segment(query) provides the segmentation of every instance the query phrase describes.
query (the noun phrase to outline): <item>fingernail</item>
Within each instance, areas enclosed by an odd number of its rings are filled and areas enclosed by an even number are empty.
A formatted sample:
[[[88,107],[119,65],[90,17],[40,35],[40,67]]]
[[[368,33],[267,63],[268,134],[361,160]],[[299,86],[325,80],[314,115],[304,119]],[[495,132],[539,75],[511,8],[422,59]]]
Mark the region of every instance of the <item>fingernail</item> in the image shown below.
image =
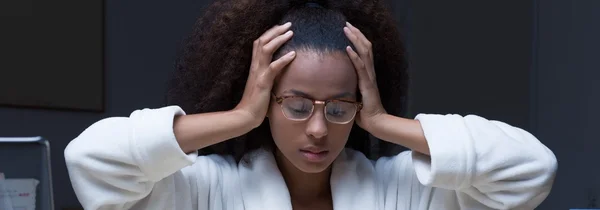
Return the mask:
[[[285,35],[291,35],[293,32],[290,30],[286,32]]]
[[[286,27],[291,25],[291,22],[288,22],[283,25],[286,26]]]
[[[348,22],[345,23],[349,26],[353,26]]]
[[[292,52],[288,53],[289,56],[295,56],[295,51],[290,51]]]

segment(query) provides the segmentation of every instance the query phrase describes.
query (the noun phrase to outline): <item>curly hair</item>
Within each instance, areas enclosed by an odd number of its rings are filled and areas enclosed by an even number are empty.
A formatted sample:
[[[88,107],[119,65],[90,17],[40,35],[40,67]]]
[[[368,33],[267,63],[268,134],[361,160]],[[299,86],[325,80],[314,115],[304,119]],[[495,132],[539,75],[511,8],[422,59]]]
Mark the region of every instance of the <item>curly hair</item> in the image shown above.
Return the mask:
[[[274,25],[292,21],[293,38],[281,47],[274,55],[274,60],[287,51],[300,48],[314,50],[321,52],[344,50],[345,46],[351,45],[343,33],[342,29],[346,20],[362,31],[372,43],[377,81],[383,105],[390,114],[400,115],[406,107],[408,83],[407,63],[401,38],[393,18],[380,0],[348,0],[344,1],[330,0],[311,1],[291,0],[218,0],[209,6],[195,24],[192,34],[188,37],[176,62],[176,67],[168,89],[167,100],[169,105],[177,105],[189,114],[232,110],[242,98],[251,62],[253,41]],[[268,118],[263,124],[246,134],[224,142],[199,150],[200,154],[213,154],[232,155],[238,162],[244,154],[260,147],[273,147],[274,143],[270,132]],[[370,134],[354,124],[346,146],[362,152],[369,157],[373,151]],[[380,141],[377,149],[379,154],[384,154],[393,145]]]

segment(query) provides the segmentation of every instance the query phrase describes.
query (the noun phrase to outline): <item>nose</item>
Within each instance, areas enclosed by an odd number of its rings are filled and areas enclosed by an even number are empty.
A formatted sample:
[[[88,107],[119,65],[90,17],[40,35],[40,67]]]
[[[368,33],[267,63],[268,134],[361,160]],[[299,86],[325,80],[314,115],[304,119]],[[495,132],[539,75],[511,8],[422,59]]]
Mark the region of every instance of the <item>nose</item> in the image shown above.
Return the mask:
[[[327,121],[323,113],[323,110],[319,109],[318,110],[316,106],[313,115],[309,118],[307,123],[306,134],[312,136],[313,138],[320,139],[328,135]]]

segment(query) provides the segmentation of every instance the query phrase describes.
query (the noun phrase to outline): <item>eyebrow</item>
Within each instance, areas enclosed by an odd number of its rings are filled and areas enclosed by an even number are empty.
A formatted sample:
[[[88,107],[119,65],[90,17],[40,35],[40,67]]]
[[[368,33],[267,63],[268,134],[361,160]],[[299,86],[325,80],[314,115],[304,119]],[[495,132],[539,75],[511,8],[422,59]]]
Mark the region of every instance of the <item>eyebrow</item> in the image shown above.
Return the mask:
[[[292,89],[287,90],[283,91],[284,94],[289,92],[295,95],[300,96],[307,98],[312,98],[310,99],[314,98],[312,97],[306,93],[303,92],[298,90]],[[355,94],[354,94],[350,92],[346,92],[338,94],[337,94],[330,98],[344,98],[348,97],[350,98],[355,97]]]

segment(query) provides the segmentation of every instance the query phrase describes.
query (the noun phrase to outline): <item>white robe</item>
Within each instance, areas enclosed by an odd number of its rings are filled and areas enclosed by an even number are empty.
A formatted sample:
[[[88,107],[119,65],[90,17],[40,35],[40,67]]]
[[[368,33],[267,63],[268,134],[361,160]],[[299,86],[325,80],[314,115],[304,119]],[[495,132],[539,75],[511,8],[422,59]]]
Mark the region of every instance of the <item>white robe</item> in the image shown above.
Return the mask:
[[[405,152],[393,157],[384,157],[372,162],[361,153],[346,148],[334,162],[330,179],[334,210],[364,210],[368,209],[401,210],[533,209],[545,199],[551,190],[558,164],[553,153],[528,132],[501,122],[487,120],[478,116],[438,115],[419,114],[416,119],[420,121],[430,148],[431,157],[415,152]],[[261,149],[251,152],[252,160],[249,164],[237,163],[230,156],[186,154],[179,147],[173,132],[173,116],[185,114],[178,106],[171,106],[158,109],[146,109],[133,112],[130,117],[115,117],[102,120],[89,127],[68,145],[65,151],[66,162],[73,187],[80,202],[86,210],[108,209],[213,210],[288,210],[292,208],[289,192],[271,153]]]

